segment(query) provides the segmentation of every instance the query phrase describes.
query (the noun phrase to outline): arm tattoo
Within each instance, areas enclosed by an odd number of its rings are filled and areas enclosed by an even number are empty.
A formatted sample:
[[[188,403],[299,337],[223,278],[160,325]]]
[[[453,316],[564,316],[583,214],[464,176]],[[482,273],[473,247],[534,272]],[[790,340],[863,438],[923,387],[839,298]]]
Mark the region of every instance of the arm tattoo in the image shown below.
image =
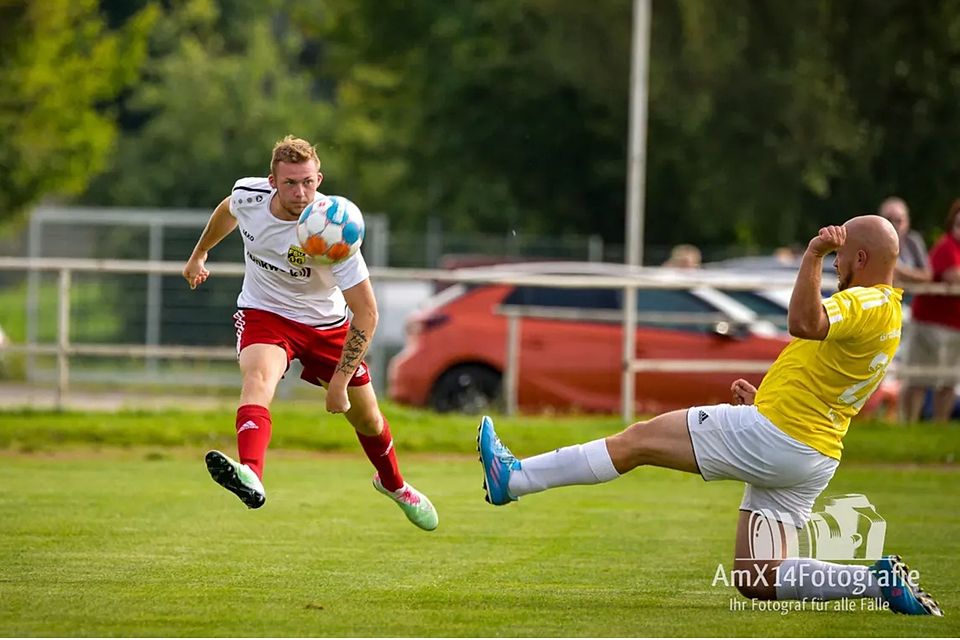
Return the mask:
[[[348,376],[352,376],[361,362],[369,344],[369,339],[367,335],[364,331],[351,327],[346,340],[344,344],[342,354],[338,365],[336,371],[344,373]]]

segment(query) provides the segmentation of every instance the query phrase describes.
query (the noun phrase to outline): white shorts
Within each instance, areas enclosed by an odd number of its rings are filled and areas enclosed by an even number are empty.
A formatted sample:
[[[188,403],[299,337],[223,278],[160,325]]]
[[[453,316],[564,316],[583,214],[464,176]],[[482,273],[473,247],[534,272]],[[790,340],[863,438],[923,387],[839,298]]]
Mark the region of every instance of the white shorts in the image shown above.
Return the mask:
[[[690,408],[687,414],[687,422],[696,460],[701,474],[706,481],[721,480],[738,480],[747,483],[740,509],[752,511],[768,509],[775,513],[787,513],[799,527],[808,520],[816,499],[827,486],[840,462],[823,454],[783,432],[766,418],[752,405],[735,406],[727,404]]]

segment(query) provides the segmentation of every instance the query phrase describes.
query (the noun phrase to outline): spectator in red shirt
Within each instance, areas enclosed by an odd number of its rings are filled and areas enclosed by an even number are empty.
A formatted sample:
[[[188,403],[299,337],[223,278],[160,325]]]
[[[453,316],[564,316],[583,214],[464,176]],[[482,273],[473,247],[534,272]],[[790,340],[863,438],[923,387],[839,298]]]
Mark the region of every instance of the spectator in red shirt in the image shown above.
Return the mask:
[[[950,419],[956,397],[955,388],[960,380],[960,296],[917,294],[912,303],[913,326],[911,332],[907,364],[911,366],[929,367],[939,369],[941,373],[927,376],[911,377],[905,395],[906,417],[912,422],[919,420],[923,404],[925,387],[934,386],[933,420],[945,422]],[[952,203],[944,227],[946,232],[932,248],[929,255],[934,282],[960,283],[960,198]]]

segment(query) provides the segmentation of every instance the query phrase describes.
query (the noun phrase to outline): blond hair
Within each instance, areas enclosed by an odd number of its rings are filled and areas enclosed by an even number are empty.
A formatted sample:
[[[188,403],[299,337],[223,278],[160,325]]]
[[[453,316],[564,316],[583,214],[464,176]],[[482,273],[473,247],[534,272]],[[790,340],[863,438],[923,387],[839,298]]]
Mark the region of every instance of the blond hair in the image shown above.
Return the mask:
[[[271,174],[275,174],[278,162],[285,162],[295,164],[300,164],[313,159],[316,163],[319,171],[320,161],[315,148],[307,140],[288,135],[276,143],[273,149],[270,168]]]

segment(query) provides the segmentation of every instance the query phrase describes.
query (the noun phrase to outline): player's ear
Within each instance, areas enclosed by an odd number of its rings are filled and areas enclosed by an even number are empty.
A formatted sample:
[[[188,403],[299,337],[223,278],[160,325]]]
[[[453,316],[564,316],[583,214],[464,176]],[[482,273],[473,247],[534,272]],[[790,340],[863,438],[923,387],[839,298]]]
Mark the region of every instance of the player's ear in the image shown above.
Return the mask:
[[[323,175],[322,173],[318,171],[317,176],[317,183],[319,186],[320,182],[321,184],[323,179]]]
[[[276,184],[276,180],[273,174],[268,175],[268,181],[271,187],[271,188],[275,189],[277,188]]]

